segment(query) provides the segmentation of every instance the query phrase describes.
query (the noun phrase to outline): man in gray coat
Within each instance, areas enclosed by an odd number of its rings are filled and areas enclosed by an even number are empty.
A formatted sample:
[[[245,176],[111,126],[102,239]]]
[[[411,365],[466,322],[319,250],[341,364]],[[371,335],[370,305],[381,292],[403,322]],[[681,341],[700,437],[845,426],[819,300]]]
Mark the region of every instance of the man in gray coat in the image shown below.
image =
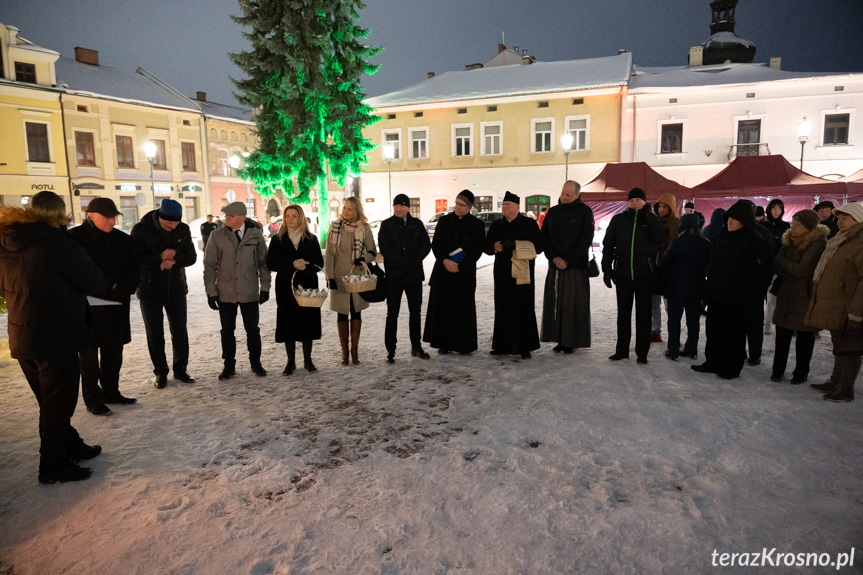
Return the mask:
[[[252,372],[259,376],[266,376],[266,371],[261,364],[261,341],[259,327],[259,305],[268,301],[272,275],[266,265],[267,250],[260,223],[246,218],[246,206],[241,202],[234,202],[224,207],[225,225],[210,234],[204,257],[204,283],[210,309],[219,311],[224,368],[218,378],[223,381],[234,376],[236,363],[236,340],[234,335],[238,307],[242,315]]]

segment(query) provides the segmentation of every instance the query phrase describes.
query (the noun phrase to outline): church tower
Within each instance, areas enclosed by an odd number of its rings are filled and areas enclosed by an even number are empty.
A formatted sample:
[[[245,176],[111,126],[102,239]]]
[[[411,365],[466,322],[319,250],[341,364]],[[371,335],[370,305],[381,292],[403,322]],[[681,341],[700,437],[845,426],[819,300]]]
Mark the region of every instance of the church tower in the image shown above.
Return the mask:
[[[735,11],[738,0],[713,0],[710,5],[712,10],[712,22],[710,28],[711,36],[701,45],[702,51],[701,65],[721,64],[726,62],[739,63],[750,63],[754,59],[756,47],[752,42],[738,37],[734,34],[735,20]],[[691,50],[689,66],[700,64],[693,61]]]

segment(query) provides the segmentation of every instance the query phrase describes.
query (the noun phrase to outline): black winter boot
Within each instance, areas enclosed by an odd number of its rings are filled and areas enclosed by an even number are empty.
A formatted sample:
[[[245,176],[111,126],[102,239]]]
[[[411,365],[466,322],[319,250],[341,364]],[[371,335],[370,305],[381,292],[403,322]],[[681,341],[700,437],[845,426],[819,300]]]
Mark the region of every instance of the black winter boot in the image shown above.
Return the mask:
[[[295,341],[291,340],[285,342],[285,346],[288,358],[288,362],[283,371],[283,375],[288,376],[292,374],[296,370],[295,355]]]
[[[312,340],[306,340],[302,342],[304,361],[304,367],[308,372],[313,373],[317,371],[317,370],[311,359],[312,345]]]

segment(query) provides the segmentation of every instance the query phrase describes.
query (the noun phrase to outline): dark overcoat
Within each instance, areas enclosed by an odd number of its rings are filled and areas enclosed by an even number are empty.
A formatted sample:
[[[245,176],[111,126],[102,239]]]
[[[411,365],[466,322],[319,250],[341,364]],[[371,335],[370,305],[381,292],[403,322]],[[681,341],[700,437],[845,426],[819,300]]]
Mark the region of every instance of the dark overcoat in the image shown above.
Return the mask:
[[[379,251],[383,256],[387,282],[404,284],[422,282],[425,278],[423,266],[423,261],[430,251],[431,247],[427,232],[421,220],[412,216],[408,213],[404,220],[394,215],[381,222],[378,238]]]
[[[136,291],[140,277],[134,243],[129,235],[115,228],[106,233],[96,227],[88,218],[83,224],[69,231],[69,235],[80,243],[90,257],[105,275],[111,288],[106,293],[98,295],[100,298],[120,303],[122,305],[111,305],[91,306],[94,321],[93,332],[93,345],[98,346],[114,344],[125,344],[131,342],[130,317],[130,295]]]
[[[498,253],[494,253],[494,243],[499,242],[529,241],[533,243],[537,254],[542,253],[544,245],[537,222],[519,213],[512,222],[502,218],[492,222],[486,238],[484,252],[494,256],[493,276],[494,280],[494,301],[495,313],[492,349],[504,352],[522,353],[540,348],[535,309],[535,259],[529,262],[530,284],[517,285],[512,275],[512,261],[513,249],[506,249]]]
[[[485,232],[483,221],[470,214],[460,218],[453,212],[439,219],[431,246],[435,259],[435,263],[430,280],[430,293],[423,338],[431,347],[466,353],[477,350],[477,327],[475,293],[476,289],[476,263],[482,254]],[[448,272],[442,263],[449,258],[451,253],[460,248],[464,251],[464,259],[459,264],[459,271],[455,273]]]
[[[39,209],[0,207],[0,293],[6,300],[8,316],[7,324],[11,357],[24,360],[48,360],[79,351],[88,345],[92,320],[85,294],[95,295],[106,292],[109,286],[104,276],[79,243],[69,237],[65,227],[65,216],[45,213]]]
[[[318,289],[317,270],[323,267],[323,258],[318,239],[313,233],[303,237],[296,249],[287,234],[282,236],[274,235],[271,239],[267,256],[267,266],[269,270],[276,273],[276,285],[277,317],[275,339],[278,342],[316,340],[321,338],[321,308],[307,307],[300,307],[297,303],[292,291],[292,285],[298,288]],[[305,270],[297,271],[293,264],[296,259],[306,260],[308,264]]]

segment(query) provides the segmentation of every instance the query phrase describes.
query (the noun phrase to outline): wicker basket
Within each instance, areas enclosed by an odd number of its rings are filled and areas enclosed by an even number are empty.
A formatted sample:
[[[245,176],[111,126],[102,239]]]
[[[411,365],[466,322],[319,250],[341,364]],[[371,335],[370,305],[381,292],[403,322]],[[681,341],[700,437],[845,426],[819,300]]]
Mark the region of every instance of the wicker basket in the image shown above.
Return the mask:
[[[296,271],[292,274],[291,283],[292,292],[297,303],[300,307],[317,308],[321,308],[328,296],[328,292],[313,296],[302,296],[297,293],[294,287],[294,280],[296,275],[299,270],[294,270]],[[319,269],[319,266],[314,266]]]
[[[349,293],[359,293],[374,290],[377,285],[377,276],[371,273],[367,264],[363,261],[362,266],[363,275],[366,275],[369,279],[365,281],[351,282],[345,281],[345,276],[342,277],[345,289]],[[351,270],[353,272],[354,268],[359,266],[354,266]]]

